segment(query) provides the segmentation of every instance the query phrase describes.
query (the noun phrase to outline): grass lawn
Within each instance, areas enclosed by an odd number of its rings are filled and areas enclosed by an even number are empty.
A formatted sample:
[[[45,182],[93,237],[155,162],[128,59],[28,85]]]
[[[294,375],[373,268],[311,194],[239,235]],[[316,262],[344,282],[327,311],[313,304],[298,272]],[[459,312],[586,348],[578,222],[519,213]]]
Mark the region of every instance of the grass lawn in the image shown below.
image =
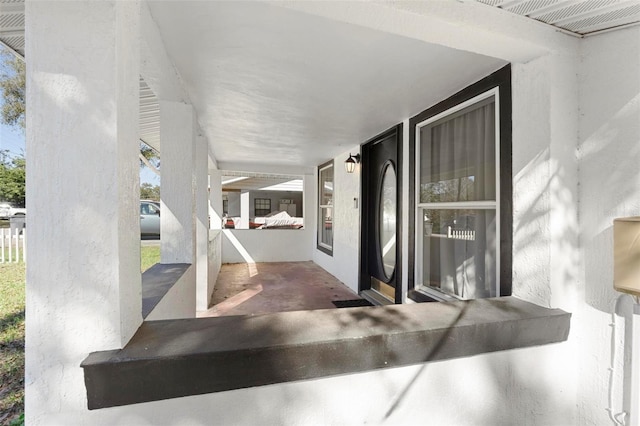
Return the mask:
[[[23,424],[22,417],[24,402],[24,332],[25,310],[25,263],[14,263],[12,264],[0,264],[0,425]]]
[[[141,271],[143,272],[152,266],[160,261],[160,246],[159,245],[155,246],[145,246],[141,247]]]
[[[23,425],[24,397],[24,341],[25,309],[25,263],[7,263],[0,265],[0,425]],[[160,257],[160,246],[146,246],[141,248],[141,270],[143,271],[159,261]]]

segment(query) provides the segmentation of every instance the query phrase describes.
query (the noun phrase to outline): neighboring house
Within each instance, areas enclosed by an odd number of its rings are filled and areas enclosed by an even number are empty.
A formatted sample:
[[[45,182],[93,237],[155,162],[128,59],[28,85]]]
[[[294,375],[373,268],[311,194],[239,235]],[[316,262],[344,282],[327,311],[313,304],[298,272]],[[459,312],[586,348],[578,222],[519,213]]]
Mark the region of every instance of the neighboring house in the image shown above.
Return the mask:
[[[26,420],[28,424],[211,424],[611,424],[626,417],[638,422],[637,384],[631,378],[639,330],[630,330],[634,300],[613,290],[612,222],[615,217],[640,215],[640,29],[636,1],[618,4],[510,2],[502,9],[475,2],[26,2],[28,202],[31,216],[27,284],[26,363]],[[138,140],[144,132],[154,133],[162,161],[161,262],[167,276],[177,276],[151,317],[159,319],[193,318],[210,296],[228,239],[248,261],[311,260],[377,304],[399,304],[360,311],[323,311],[235,318],[225,320],[143,321],[139,264],[138,159]],[[271,231],[269,245],[257,239],[265,232],[221,229],[223,181],[225,170],[303,176],[305,229]],[[343,163],[356,152],[361,156],[355,173],[347,173]],[[517,14],[526,13],[566,26],[563,30]],[[414,302],[479,298],[483,300],[455,304]],[[610,16],[615,30],[597,33]]]

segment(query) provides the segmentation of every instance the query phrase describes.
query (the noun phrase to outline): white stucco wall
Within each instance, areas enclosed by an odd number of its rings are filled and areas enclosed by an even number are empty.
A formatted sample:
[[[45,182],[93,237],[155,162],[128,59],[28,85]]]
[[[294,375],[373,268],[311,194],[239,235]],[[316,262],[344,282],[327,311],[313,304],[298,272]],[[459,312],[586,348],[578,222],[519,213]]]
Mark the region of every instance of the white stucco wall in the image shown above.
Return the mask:
[[[26,4],[27,34],[26,55],[31,58],[27,67],[27,170],[27,204],[29,208],[29,261],[27,265],[27,300],[25,388],[26,388],[26,424],[52,424],[51,416],[61,415],[56,423],[71,423],[75,413],[86,411],[84,379],[80,364],[89,352],[120,347],[127,342],[142,322],[139,223],[138,117],[136,113],[139,101],[139,2],[105,2],[96,3],[68,3],[30,2]]]
[[[359,164],[354,174],[348,174],[344,166],[344,161],[352,154],[360,153],[360,147],[357,145],[334,158],[334,179],[333,246],[333,254],[329,255],[317,249],[317,224],[314,220],[313,261],[319,265],[337,278],[355,292],[358,293],[360,230],[360,177]],[[313,206],[317,206],[317,171],[316,174],[316,183],[314,189],[315,196]],[[355,205],[354,198],[357,198],[357,208]],[[318,213],[314,212],[316,219]]]
[[[160,100],[160,134],[162,150],[161,201],[161,263],[195,263],[195,231],[196,223],[195,218],[195,151],[197,125],[195,112],[192,106],[184,103]]]
[[[291,230],[283,229],[263,230],[233,229],[223,229],[222,234],[222,263],[240,263],[302,261],[311,261],[310,238],[308,229]]]
[[[513,129],[513,269],[513,295],[539,305],[563,309],[575,313],[575,301],[579,292],[579,265],[577,261],[578,244],[576,207],[577,201],[577,78],[577,50],[575,55],[548,55],[525,64],[515,64],[512,69],[513,113],[512,121]],[[567,342],[538,354],[538,373],[546,378],[548,384],[568,406],[574,406],[576,397],[576,377],[575,358],[579,353],[575,336],[576,318],[573,316],[571,333]],[[575,424],[576,413],[573,409],[550,419],[550,424]],[[532,410],[537,403],[532,401],[528,404]]]
[[[298,425],[339,424],[344,425],[371,424],[413,425],[420,424],[449,425],[572,425],[570,414],[574,408],[564,395],[554,389],[553,379],[538,374],[538,355],[549,353],[549,347],[507,351],[468,358],[329,378],[266,386],[91,411],[79,412],[72,422],[96,425],[208,425],[212,423],[228,425]],[[69,424],[69,418],[54,412],[48,419],[48,424]]]
[[[581,256],[585,264],[580,279],[583,287],[576,315],[579,322],[577,332],[583,355],[579,359],[578,419],[581,424],[611,424],[606,408],[611,408],[613,415],[629,410],[628,401],[624,402],[623,391],[629,392],[629,360],[630,336],[625,336],[625,324],[629,326],[631,298],[613,291],[613,237],[612,224],[615,217],[640,216],[640,88],[640,31],[637,27],[586,39],[582,43],[579,79],[580,113],[579,148],[580,170],[580,214]],[[635,339],[640,339],[640,330],[634,330]]]

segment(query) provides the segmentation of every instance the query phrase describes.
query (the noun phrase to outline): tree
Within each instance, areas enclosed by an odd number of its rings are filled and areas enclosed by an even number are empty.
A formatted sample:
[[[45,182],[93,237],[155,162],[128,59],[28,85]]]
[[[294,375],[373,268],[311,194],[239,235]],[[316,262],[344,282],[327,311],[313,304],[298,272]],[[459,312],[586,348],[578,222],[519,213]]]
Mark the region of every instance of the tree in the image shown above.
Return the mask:
[[[25,103],[26,81],[26,67],[23,60],[3,50],[0,54],[0,58],[3,64],[0,76],[0,90],[4,101],[0,113],[0,118],[5,125],[20,127],[24,132],[25,126]]]
[[[140,151],[139,155],[140,165],[141,168],[147,167],[153,172],[160,177],[160,170],[159,172],[160,164],[160,160],[158,152],[147,144],[140,140]]]
[[[140,191],[140,198],[147,200],[160,201],[160,187],[157,185],[153,185],[150,183],[146,182],[141,184]]]
[[[11,158],[6,150],[0,152],[0,201],[6,201],[18,206],[25,206],[25,190],[26,164],[25,160],[22,156]]]
[[[26,69],[24,61],[16,56],[12,55],[3,49],[0,53],[0,93],[3,99],[2,106],[0,110],[0,122],[6,125],[20,128],[23,132],[25,129],[25,97]],[[6,201],[18,206],[25,206],[26,161],[23,155],[11,157],[7,150],[0,150],[0,201]]]

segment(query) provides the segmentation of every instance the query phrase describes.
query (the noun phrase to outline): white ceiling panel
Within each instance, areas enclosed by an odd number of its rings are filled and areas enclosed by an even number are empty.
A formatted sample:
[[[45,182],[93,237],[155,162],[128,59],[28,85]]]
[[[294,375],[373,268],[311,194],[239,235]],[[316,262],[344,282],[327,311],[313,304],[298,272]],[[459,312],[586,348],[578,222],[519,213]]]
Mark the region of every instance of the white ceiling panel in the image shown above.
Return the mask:
[[[487,5],[500,8],[508,12],[530,18],[555,27],[578,36],[592,35],[601,31],[624,27],[640,23],[640,1],[636,0],[476,0]]]

